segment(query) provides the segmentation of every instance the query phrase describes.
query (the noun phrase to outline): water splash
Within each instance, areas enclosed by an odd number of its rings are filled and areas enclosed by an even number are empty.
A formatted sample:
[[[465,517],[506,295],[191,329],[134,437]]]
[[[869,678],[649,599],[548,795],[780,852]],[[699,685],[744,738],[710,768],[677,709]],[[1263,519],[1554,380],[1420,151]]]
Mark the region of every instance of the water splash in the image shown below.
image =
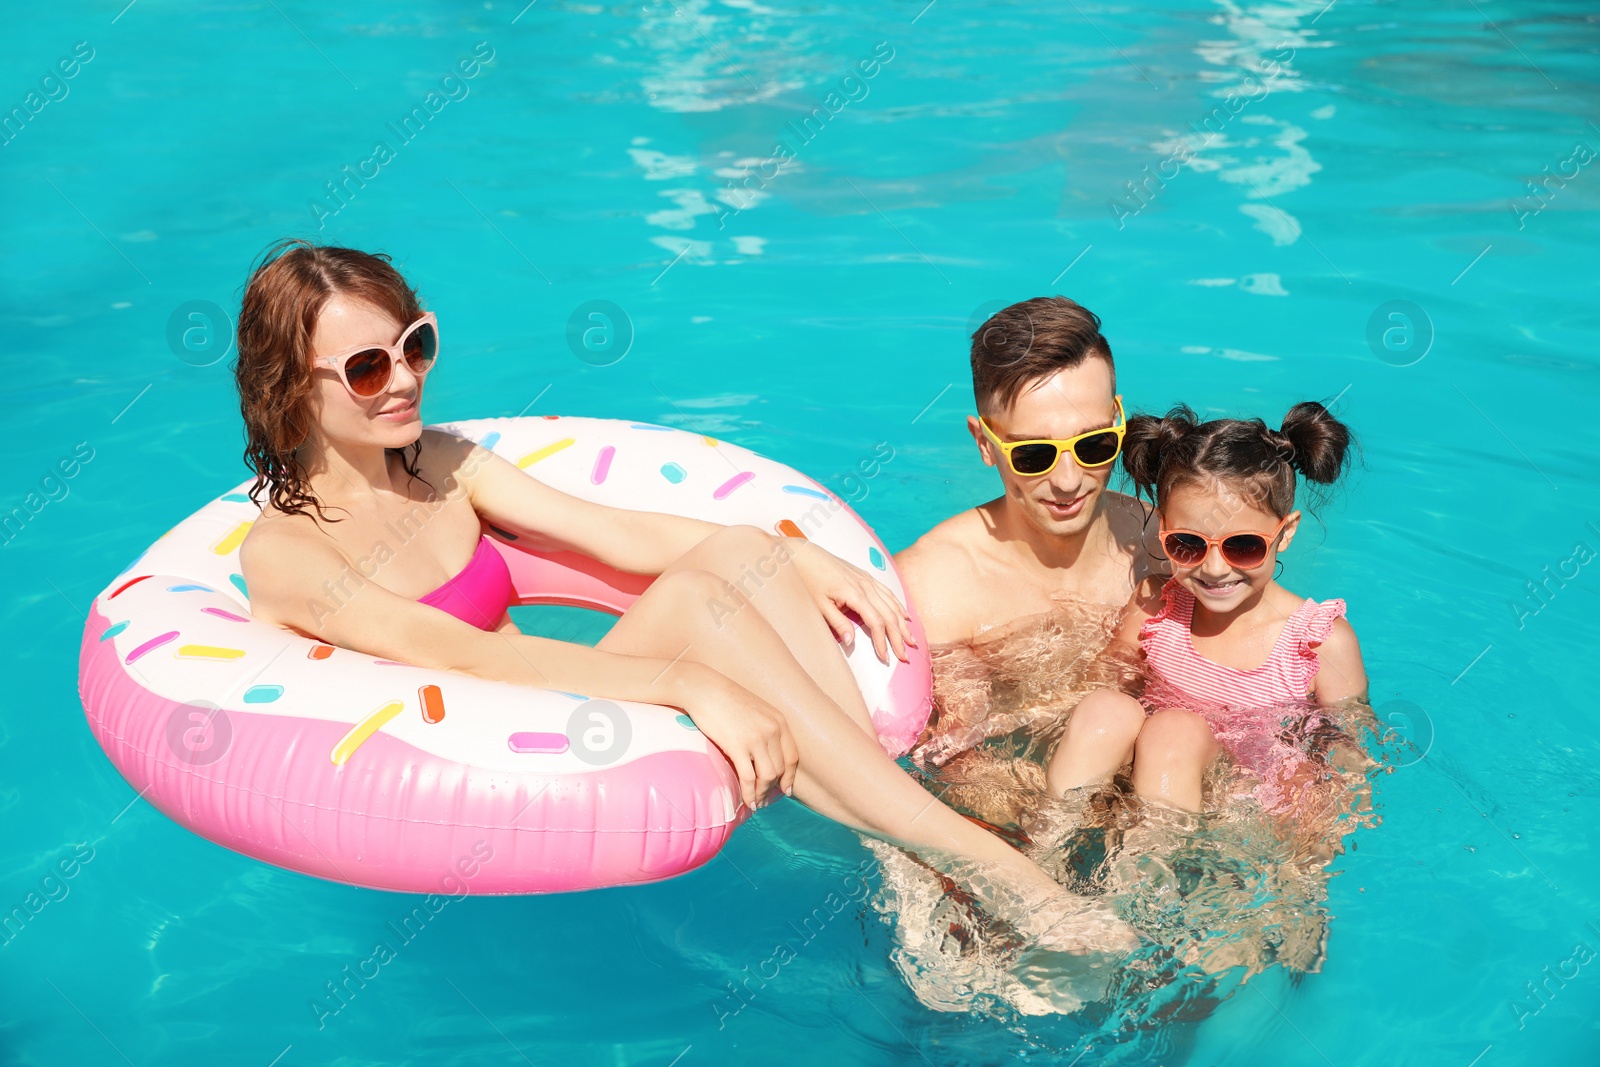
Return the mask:
[[[1125,1039],[1178,1021],[1203,1019],[1251,977],[1279,964],[1296,976],[1320,971],[1329,945],[1328,866],[1356,829],[1377,824],[1370,781],[1397,744],[1365,703],[1324,709],[1307,704],[1252,711],[1276,724],[1253,749],[1243,744],[1245,716],[1216,721],[1220,738],[1240,742],[1207,770],[1204,813],[1180,813],[1136,796],[1126,767],[1110,782],[1054,796],[1046,787],[1044,766],[1081,696],[1107,685],[1121,687],[1140,681],[1141,665],[1097,659],[1114,629],[1117,609],[1058,596],[1052,609],[972,642],[934,648],[936,718],[913,753],[913,771],[945,803],[1012,842],[1086,903],[1138,930],[1144,944],[1130,952],[1034,953],[1014,928],[987,915],[947,877],[892,845],[870,842],[884,874],[872,906],[891,928],[893,964],[921,1003],[934,1010],[982,1013],[1028,1031],[1039,1016],[1073,1016],[1100,1041]]]

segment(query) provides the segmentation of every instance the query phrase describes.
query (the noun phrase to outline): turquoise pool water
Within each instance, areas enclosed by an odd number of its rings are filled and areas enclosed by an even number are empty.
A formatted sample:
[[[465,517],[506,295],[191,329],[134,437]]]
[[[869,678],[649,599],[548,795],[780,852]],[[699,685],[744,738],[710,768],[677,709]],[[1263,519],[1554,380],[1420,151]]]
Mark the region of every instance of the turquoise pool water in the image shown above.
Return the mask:
[[[1600,1042],[1600,912],[1593,660],[1600,520],[1593,455],[1600,312],[1596,281],[1599,21],[1572,0],[1412,5],[1361,2],[968,4],[502,3],[349,9],[292,2],[184,7],[114,2],[33,9],[0,40],[6,131],[0,297],[8,337],[3,511],[15,515],[4,544],[9,697],[0,726],[0,908],[25,907],[0,946],[0,1064],[727,1063],[774,1059],[827,1063],[1480,1064],[1595,1062]],[[868,856],[852,835],[788,803],[762,813],[706,868],[662,885],[573,896],[455,901],[342,1003],[328,994],[418,902],[264,867],[192,836],[136,798],[89,737],[74,688],[86,603],[153,539],[241,475],[241,433],[217,307],[232,314],[250,259],[287,233],[390,252],[439,316],[445,352],[423,412],[429,421],[530,412],[621,416],[715,433],[794,465],[844,493],[846,472],[885,441],[895,457],[851,498],[893,549],[997,488],[966,438],[965,332],[996,303],[1061,291],[1103,315],[1130,406],[1280,415],[1297,399],[1332,396],[1362,437],[1365,466],[1289,555],[1284,582],[1301,594],[1348,599],[1380,707],[1427,752],[1377,782],[1383,822],[1336,863],[1328,964],[1302,982],[1261,974],[1205,1020],[1121,1038],[1076,1020],[1008,1020],[923,1009],[890,966],[887,928],[862,906],[841,912],[736,1015],[727,987],[758,967]],[[579,637],[593,624],[547,618]]]

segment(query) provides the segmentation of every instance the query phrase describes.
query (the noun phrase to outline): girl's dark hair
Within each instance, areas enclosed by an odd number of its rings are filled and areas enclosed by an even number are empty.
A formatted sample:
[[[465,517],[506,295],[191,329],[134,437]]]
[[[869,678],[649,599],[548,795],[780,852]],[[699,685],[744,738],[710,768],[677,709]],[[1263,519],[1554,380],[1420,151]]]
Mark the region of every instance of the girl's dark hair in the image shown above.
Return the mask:
[[[1297,403],[1286,415],[1280,430],[1271,429],[1260,419],[1221,419],[1200,423],[1191,409],[1181,404],[1163,417],[1137,415],[1128,420],[1121,462],[1137,491],[1159,504],[1180,484],[1216,479],[1226,483],[1247,501],[1282,518],[1293,510],[1297,472],[1309,482],[1330,485],[1340,479],[1349,463],[1353,440],[1348,428],[1316,401]]]
[[[248,494],[259,508],[262,489],[268,489],[272,504],[286,514],[298,514],[313,506],[319,518],[328,521],[322,504],[314,497],[296,451],[311,432],[313,383],[310,342],[320,312],[333,294],[356,297],[386,312],[403,324],[411,323],[423,313],[419,298],[383,253],[373,254],[347,248],[316,245],[304,239],[284,239],[269,247],[253,269],[243,296],[238,322],[235,374],[246,433],[245,462],[257,477]],[[405,448],[386,450],[398,454],[406,474],[421,480],[415,463],[421,448],[420,440]]]

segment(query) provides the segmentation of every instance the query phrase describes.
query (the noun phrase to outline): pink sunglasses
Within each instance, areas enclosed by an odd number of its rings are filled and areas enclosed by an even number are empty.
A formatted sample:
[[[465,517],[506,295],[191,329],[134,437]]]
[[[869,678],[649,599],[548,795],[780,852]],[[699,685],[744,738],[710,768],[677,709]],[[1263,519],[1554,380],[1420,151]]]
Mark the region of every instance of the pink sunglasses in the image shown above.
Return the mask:
[[[431,312],[425,312],[403,332],[394,346],[372,345],[358,346],[338,355],[319,358],[313,361],[315,366],[325,366],[334,369],[352,396],[365,399],[379,394],[389,385],[395,361],[403,359],[411,372],[420,379],[434,366],[438,352],[438,330],[436,316]]]

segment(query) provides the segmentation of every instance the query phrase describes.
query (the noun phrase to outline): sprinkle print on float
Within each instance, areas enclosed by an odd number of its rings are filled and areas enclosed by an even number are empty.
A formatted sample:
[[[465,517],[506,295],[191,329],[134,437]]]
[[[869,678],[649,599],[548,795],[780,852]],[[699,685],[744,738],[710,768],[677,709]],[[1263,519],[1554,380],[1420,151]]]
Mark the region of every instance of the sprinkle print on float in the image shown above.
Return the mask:
[[[720,751],[675,708],[520,686],[378,659],[254,620],[236,558],[243,533],[258,512],[241,487],[221,495],[161,537],[109,584],[91,607],[80,651],[80,692],[91,729],[123,776],[153,805],[202,836],[266,862],[321,877],[405,892],[432,892],[435,879],[474,839],[520,862],[486,865],[470,884],[473,894],[555,892],[656,881],[708,863],[746,816],[733,770]],[[845,502],[799,472],[734,444],[684,430],[605,419],[541,416],[464,421],[434,428],[484,445],[545,483],[582,499],[800,536],[870,572],[904,603],[907,594],[882,542]],[[542,554],[491,528],[467,568],[422,600],[481,627],[489,603],[497,621],[505,605],[554,603],[622,614],[652,581],[564,551]],[[923,727],[931,704],[931,674],[920,620],[912,605],[909,662],[879,660],[866,640],[844,652],[887,754],[902,756]],[[362,792],[340,786],[356,779],[405,783],[377,802],[345,800]],[[188,753],[174,773],[170,756],[143,747],[154,736]],[[214,726],[227,733],[220,744],[192,734]],[[195,693],[214,694],[218,703],[201,707]]]

